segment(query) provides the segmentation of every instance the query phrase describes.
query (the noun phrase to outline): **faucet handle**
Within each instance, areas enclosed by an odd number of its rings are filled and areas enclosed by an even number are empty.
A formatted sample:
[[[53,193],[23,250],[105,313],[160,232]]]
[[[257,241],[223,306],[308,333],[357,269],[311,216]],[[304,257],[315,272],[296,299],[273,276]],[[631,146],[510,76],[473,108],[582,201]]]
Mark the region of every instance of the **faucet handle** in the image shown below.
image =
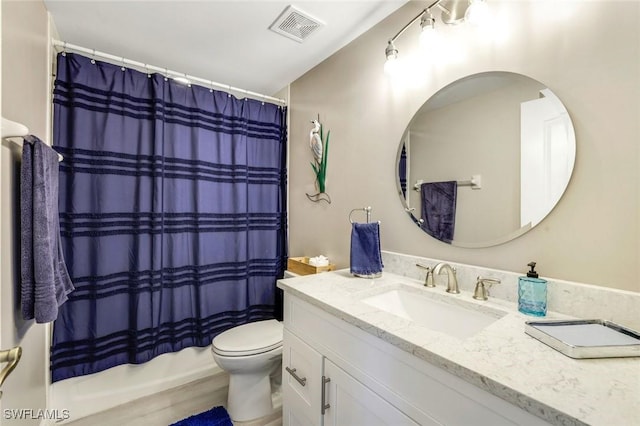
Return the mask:
[[[433,275],[433,270],[434,269],[429,266],[425,266],[421,264],[417,263],[416,266],[418,267],[426,270],[426,275],[425,279],[424,286],[429,287],[435,287],[435,285]]]
[[[489,288],[494,284],[498,284],[502,282],[498,279],[492,278],[484,278],[478,275],[476,285],[474,292],[473,298],[479,300],[488,300]],[[487,284],[487,287],[484,285]]]

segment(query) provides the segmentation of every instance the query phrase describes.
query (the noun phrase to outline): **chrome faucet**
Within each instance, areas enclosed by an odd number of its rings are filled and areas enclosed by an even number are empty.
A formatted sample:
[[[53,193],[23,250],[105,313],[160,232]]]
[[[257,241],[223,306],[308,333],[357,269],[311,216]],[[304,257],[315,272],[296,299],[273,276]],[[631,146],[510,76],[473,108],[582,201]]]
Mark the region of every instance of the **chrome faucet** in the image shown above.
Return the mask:
[[[446,292],[454,294],[460,293],[457,280],[455,267],[454,269],[448,264],[443,262],[439,262],[435,267],[433,271],[434,275],[437,274],[441,274],[443,270],[447,273],[448,277],[448,281],[447,285]]]
[[[473,298],[479,300],[488,300],[489,289],[492,284],[498,284],[501,282],[499,279],[489,278],[484,278],[478,275],[477,279],[476,286],[474,293]],[[486,283],[489,287],[484,287]]]
[[[417,263],[416,266],[418,267],[426,270],[426,275],[425,279],[424,286],[429,287],[435,287],[433,275],[433,271],[431,267],[422,265]]]

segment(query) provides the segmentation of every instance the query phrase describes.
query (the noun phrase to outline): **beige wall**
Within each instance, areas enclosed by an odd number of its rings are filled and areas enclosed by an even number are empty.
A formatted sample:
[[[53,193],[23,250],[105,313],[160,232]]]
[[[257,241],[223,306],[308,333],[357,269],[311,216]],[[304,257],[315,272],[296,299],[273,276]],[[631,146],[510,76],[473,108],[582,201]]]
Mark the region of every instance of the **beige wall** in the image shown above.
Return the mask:
[[[382,221],[382,249],[513,271],[526,271],[526,264],[535,259],[543,276],[623,289],[640,291],[637,268],[640,263],[640,127],[640,2],[491,1],[492,12],[507,19],[511,34],[501,42],[490,43],[471,34],[468,26],[440,28],[449,40],[461,39],[468,48],[468,57],[456,63],[438,64],[420,70],[419,79],[412,84],[392,85],[383,72],[385,42],[424,7],[423,2],[412,2],[291,84],[290,159],[290,256],[326,254],[340,267],[349,266],[349,210],[369,205],[373,206],[373,219]],[[545,84],[564,102],[574,123],[577,141],[577,159],[571,182],[559,204],[539,226],[514,241],[484,249],[456,248],[440,242],[417,230],[399,203],[395,181],[395,162],[398,144],[407,124],[425,100],[442,87],[466,75],[492,70],[510,71],[527,75]],[[309,121],[318,114],[331,135],[327,189],[333,204],[308,202],[305,193],[314,191],[308,144]],[[417,32],[412,28],[395,43],[404,59],[417,47]]]
[[[3,140],[0,149],[0,200],[1,218],[0,225],[2,256],[0,260],[1,338],[3,349],[18,345],[23,347],[22,359],[3,387],[2,409],[35,408],[46,408],[46,388],[48,367],[47,326],[23,321],[20,314],[18,285],[20,280],[19,251],[19,159],[21,152],[19,145]],[[2,1],[2,116],[25,124],[32,133],[47,141],[48,132],[48,90],[50,72],[48,62],[48,16],[43,1]],[[39,424],[38,420],[5,420],[2,424]]]

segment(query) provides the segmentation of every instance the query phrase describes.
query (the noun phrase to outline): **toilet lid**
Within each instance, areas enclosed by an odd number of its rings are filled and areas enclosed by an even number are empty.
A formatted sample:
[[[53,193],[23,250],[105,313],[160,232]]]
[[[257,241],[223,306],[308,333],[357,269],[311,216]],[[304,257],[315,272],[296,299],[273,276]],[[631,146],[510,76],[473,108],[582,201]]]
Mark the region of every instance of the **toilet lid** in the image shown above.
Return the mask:
[[[282,323],[274,319],[269,320],[259,321],[237,326],[225,331],[214,338],[212,342],[212,348],[218,354],[225,356],[244,356],[267,352],[282,346],[283,336],[283,328]]]

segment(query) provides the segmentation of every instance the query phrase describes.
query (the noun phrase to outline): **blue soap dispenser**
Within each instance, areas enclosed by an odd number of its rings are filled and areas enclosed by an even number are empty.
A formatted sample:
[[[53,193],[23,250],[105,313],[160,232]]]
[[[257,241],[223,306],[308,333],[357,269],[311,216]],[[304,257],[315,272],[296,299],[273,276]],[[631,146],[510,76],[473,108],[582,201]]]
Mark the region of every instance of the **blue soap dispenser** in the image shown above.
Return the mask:
[[[524,314],[541,317],[546,315],[547,307],[547,280],[540,278],[535,270],[536,262],[530,262],[528,265],[530,269],[525,276],[519,277],[518,290],[518,310]]]

